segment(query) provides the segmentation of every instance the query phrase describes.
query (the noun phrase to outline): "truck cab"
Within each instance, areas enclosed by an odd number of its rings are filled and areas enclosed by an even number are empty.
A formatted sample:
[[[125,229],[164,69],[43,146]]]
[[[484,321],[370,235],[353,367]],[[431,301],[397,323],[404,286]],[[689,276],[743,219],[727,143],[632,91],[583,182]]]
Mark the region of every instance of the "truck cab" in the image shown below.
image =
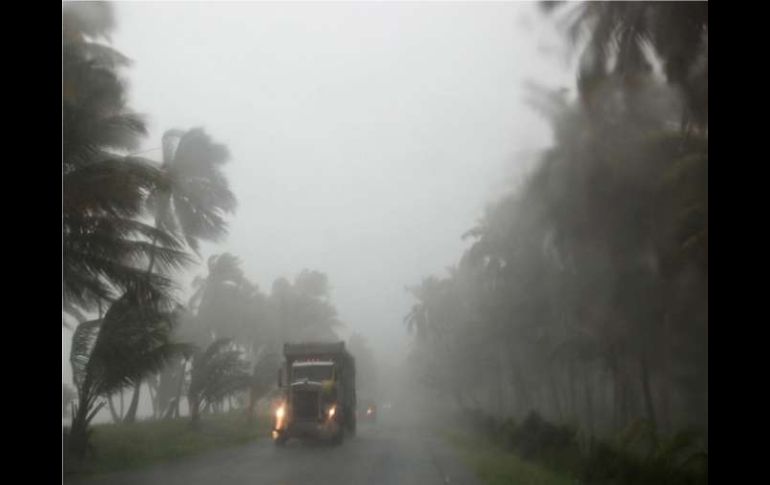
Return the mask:
[[[344,342],[331,343],[322,343],[285,344],[284,349],[285,362],[279,372],[278,383],[281,393],[281,399],[275,410],[275,423],[273,431],[274,442],[279,446],[284,444],[289,438],[319,438],[341,443],[346,433],[354,434],[356,425],[355,368],[353,358],[345,349]]]

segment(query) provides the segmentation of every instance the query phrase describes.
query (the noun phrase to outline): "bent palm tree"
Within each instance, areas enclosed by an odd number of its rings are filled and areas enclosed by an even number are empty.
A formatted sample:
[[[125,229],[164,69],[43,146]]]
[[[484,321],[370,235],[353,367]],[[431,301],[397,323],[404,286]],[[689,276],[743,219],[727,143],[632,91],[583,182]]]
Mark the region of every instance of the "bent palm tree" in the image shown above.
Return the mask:
[[[155,216],[156,227],[172,234],[182,237],[192,249],[197,252],[200,240],[217,240],[226,234],[226,226],[225,215],[234,211],[236,207],[236,200],[222,171],[222,167],[229,160],[229,153],[225,146],[214,142],[200,127],[186,132],[178,130],[168,130],[163,137],[163,162],[161,168],[165,175],[164,182],[153,191],[148,200],[148,205]]]
[[[235,335],[250,318],[244,313],[249,302],[249,285],[240,268],[238,259],[229,253],[211,256],[208,261],[209,275],[196,277],[193,283],[195,291],[188,301],[186,324],[182,330],[184,334],[183,339],[206,348],[217,335],[232,337],[242,337]],[[182,383],[185,377],[187,363],[181,360],[171,364],[160,373],[154,403],[160,414],[169,418],[179,413],[179,405],[182,395]]]
[[[105,403],[101,399],[137,382],[160,369],[174,356],[191,353],[192,347],[186,344],[170,343],[169,336],[176,320],[175,312],[170,308],[170,303],[163,294],[146,287],[130,288],[123,296],[110,306],[103,319],[94,320],[82,323],[77,327],[73,336],[70,360],[78,395],[78,403],[73,409],[73,418],[70,438],[71,449],[77,457],[82,457],[87,447],[89,423]]]
[[[222,166],[229,160],[229,154],[225,146],[214,142],[202,129],[196,128],[186,132],[174,129],[164,133],[162,142],[163,156],[161,181],[154,187],[147,200],[147,205],[154,215],[156,229],[184,240],[197,253],[200,240],[217,240],[226,233],[225,215],[235,210],[236,200],[222,171]],[[125,418],[126,422],[134,422],[137,411],[141,387],[140,381],[135,388],[131,404]],[[157,260],[155,251],[151,249],[147,272],[149,278]]]
[[[111,5],[107,4],[83,4],[72,3],[63,5],[63,147],[62,169],[63,175],[63,310],[83,322],[83,311],[93,310],[97,302],[113,300],[130,286],[144,282],[160,288],[169,287],[172,282],[155,274],[149,278],[140,269],[152,249],[156,258],[172,268],[187,261],[182,245],[176,238],[137,220],[143,212],[146,195],[160,183],[163,172],[147,161],[133,157],[126,157],[121,154],[136,147],[146,132],[142,118],[126,108],[125,85],[120,78],[118,69],[128,64],[128,60],[114,49],[97,41],[106,37],[113,24]]]
[[[199,351],[193,356],[190,382],[188,392],[188,400],[190,408],[191,422],[193,426],[198,424],[202,408],[217,403],[237,391],[247,389],[251,386],[251,378],[248,367],[248,363],[243,357],[242,351],[236,347],[231,339],[219,339],[211,344],[203,351]]]

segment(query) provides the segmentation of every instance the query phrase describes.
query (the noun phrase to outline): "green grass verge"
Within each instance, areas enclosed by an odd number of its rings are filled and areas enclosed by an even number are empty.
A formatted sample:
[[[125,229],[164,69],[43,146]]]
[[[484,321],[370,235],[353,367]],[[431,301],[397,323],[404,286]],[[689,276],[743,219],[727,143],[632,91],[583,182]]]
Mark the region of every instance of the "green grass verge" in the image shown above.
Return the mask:
[[[504,451],[484,438],[467,433],[452,432],[445,434],[445,438],[458,449],[463,459],[473,468],[480,479],[490,485],[570,485],[575,482],[569,477],[547,469],[535,464],[524,461],[513,453]]]
[[[145,421],[132,424],[105,424],[93,426],[90,442],[93,450],[81,463],[67,463],[67,476],[76,476],[98,474],[142,467],[155,463],[171,460],[218,448],[241,445],[260,438],[269,437],[271,426],[268,417],[260,417],[249,424],[241,411],[225,414],[203,416],[198,429],[191,429],[189,418],[171,420]]]

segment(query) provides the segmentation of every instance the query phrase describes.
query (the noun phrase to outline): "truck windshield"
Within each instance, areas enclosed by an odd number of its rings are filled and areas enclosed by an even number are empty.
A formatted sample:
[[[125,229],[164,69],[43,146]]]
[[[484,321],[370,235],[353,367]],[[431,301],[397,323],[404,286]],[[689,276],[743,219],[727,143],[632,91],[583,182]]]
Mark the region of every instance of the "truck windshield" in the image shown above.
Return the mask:
[[[295,381],[307,378],[309,380],[319,382],[332,379],[333,373],[333,365],[329,364],[313,364],[297,363],[292,366],[292,379]]]

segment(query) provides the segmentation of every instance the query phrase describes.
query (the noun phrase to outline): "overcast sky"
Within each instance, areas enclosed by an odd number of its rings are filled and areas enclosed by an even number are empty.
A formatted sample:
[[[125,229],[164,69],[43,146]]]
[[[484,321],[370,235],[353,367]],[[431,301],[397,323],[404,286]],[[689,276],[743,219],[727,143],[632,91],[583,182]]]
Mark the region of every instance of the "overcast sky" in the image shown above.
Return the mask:
[[[572,84],[571,70],[553,53],[558,39],[551,25],[541,20],[534,3],[315,3],[134,2],[116,4],[117,25],[112,45],[135,61],[127,73],[131,108],[148,115],[150,130],[144,149],[157,148],[164,129],[201,126],[231,149],[232,159],[226,171],[240,205],[225,242],[207,247],[205,255],[227,251],[241,257],[246,275],[266,292],[278,276],[292,277],[305,267],[326,272],[333,287],[333,300],[347,329],[365,334],[378,358],[402,359],[408,340],[402,320],[413,302],[404,289],[430,274],[444,274],[446,267],[456,263],[467,243],[460,236],[477,222],[485,205],[507,187],[536,151],[547,145],[551,136],[546,123],[525,104],[527,80],[557,88]],[[159,150],[145,154],[158,159]]]

